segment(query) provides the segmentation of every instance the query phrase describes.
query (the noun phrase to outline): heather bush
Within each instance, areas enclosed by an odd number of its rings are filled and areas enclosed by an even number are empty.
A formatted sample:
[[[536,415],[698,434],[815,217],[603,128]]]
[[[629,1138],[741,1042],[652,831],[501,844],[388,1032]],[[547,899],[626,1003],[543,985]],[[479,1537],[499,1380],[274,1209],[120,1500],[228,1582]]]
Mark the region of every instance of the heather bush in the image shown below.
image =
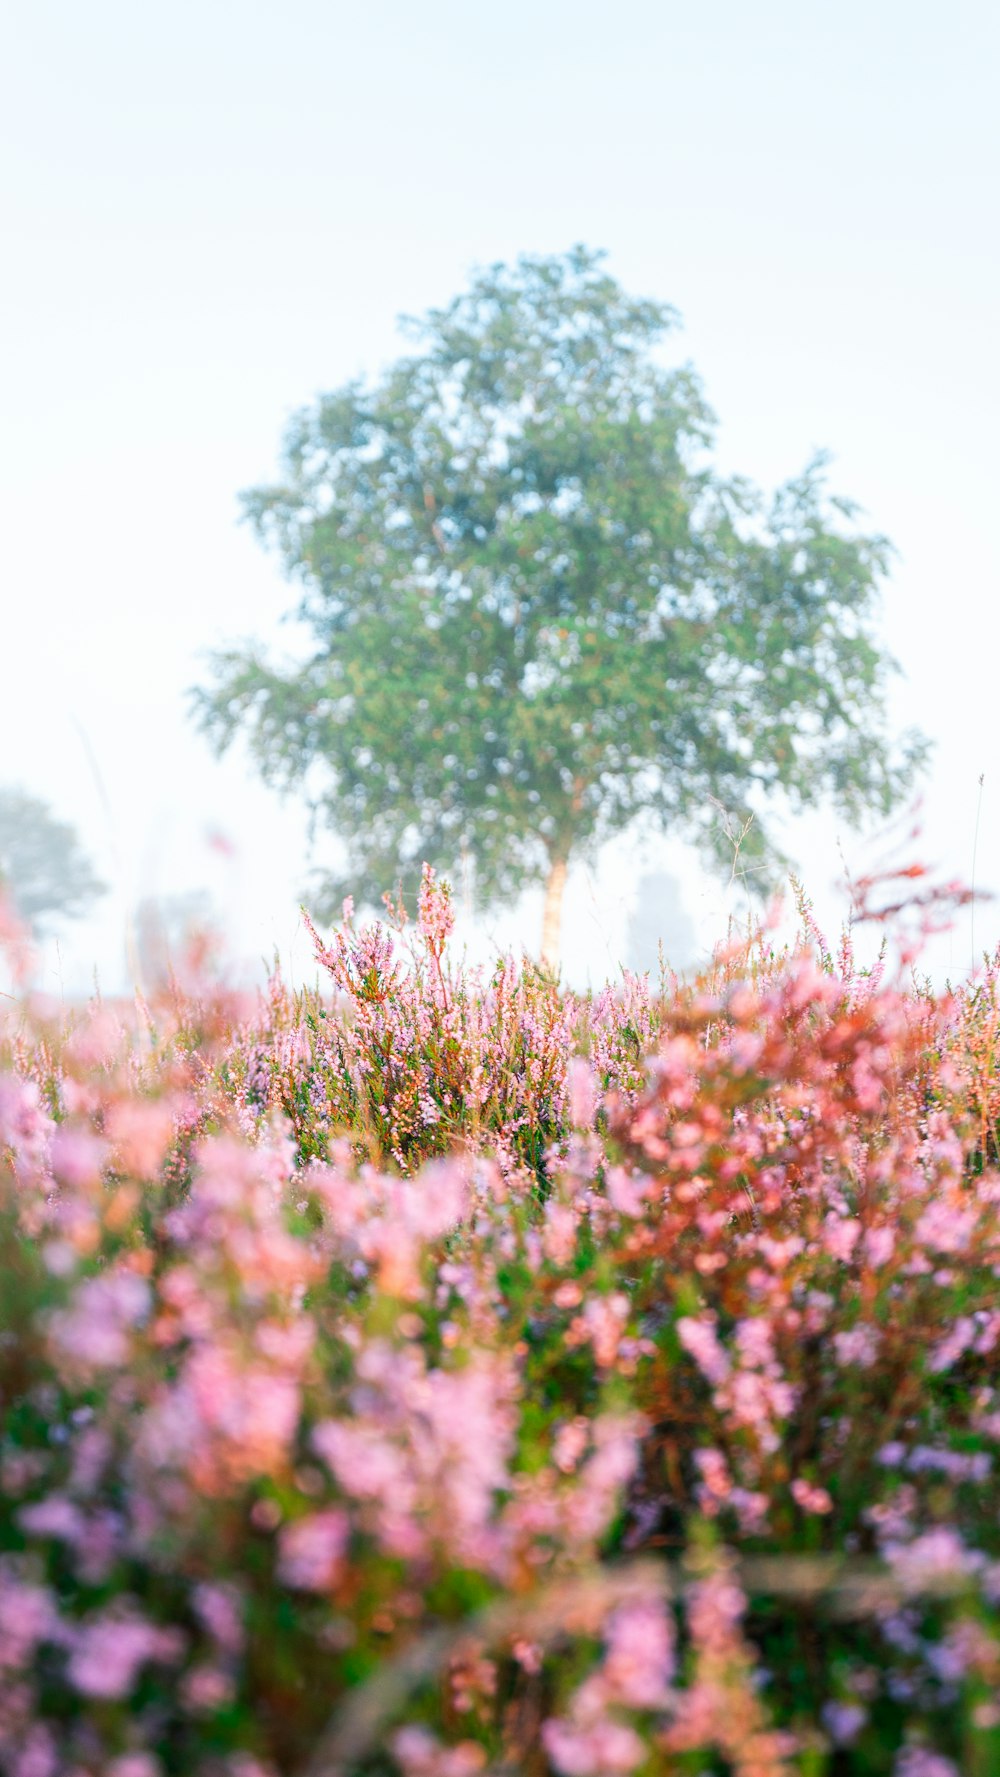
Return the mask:
[[[1000,1428],[1000,1239],[996,1053],[998,956],[969,985],[944,995],[857,966],[848,940],[834,956],[813,927],[789,950],[760,937],[721,953],[700,981],[655,992],[633,976],[593,998],[570,995],[526,961],[477,972],[448,962],[449,891],[426,871],[415,926],[397,905],[382,923],[314,937],[324,988],[292,993],[276,973],[259,999],[224,991],[196,968],[152,1001],[65,1012],[25,995],[4,1005],[0,1038],[0,1763],[5,1777],[285,1777],[285,1773],[434,1774],[848,1773],[938,1777],[1000,1769],[1000,1530],[993,1473]]]

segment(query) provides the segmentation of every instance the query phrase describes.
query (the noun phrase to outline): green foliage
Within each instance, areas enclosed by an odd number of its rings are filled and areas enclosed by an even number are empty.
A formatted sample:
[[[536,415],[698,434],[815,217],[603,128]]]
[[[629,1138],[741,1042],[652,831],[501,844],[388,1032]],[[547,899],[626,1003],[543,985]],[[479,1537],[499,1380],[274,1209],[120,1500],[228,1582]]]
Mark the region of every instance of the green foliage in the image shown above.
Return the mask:
[[[656,351],[677,320],[670,307],[628,296],[592,252],[579,246],[563,257],[528,257],[478,273],[467,293],[408,327],[419,347],[370,386],[352,382],[298,414],[286,438],[282,481],[245,496],[248,519],[303,591],[296,615],[311,630],[312,652],[302,667],[282,672],[250,645],[214,657],[214,686],[193,693],[199,723],[221,751],[242,731],[267,782],[308,788],[316,817],[349,843],[349,886],[372,896],[397,875],[412,889],[422,857],[447,868],[468,851],[485,901],[508,895],[641,818],[690,834],[709,856],[732,858],[714,803],[741,825],[755,814],[741,849],[744,864],[775,862],[761,816],[778,792],[796,810],[827,798],[848,817],[890,808],[910,780],[924,748],[914,737],[894,756],[885,733],[884,689],[893,664],[877,647],[871,628],[876,591],[889,557],[885,539],[857,531],[853,507],[826,495],[822,457],[770,499],[709,467],[713,420],[691,368],[666,368]],[[345,885],[329,883],[328,909]]]

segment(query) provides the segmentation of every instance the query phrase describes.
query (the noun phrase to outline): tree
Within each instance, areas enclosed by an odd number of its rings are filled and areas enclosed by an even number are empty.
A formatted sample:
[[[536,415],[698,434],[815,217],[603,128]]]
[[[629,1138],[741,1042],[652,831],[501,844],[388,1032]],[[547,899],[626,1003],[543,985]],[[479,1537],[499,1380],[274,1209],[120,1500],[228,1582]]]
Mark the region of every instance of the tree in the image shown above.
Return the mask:
[[[18,788],[0,789],[0,887],[9,893],[20,916],[37,933],[44,931],[55,917],[78,918],[106,888],[98,881],[71,825],[56,819],[43,801]]]
[[[893,664],[877,647],[870,624],[889,546],[855,528],[856,509],[826,495],[823,458],[766,502],[745,480],[720,478],[707,460],[714,422],[692,369],[666,367],[656,350],[677,319],[669,306],[630,297],[602,267],[603,256],[580,247],[561,257],[526,257],[479,273],[467,293],[406,327],[419,346],[370,386],[352,382],[297,415],[286,437],[283,480],[244,495],[247,517],[302,590],[296,614],[313,637],[305,665],[281,671],[250,645],[215,655],[213,687],[193,693],[197,719],[220,752],[241,730],[266,781],[307,787],[315,816],[347,841],[346,879],[328,883],[328,903],[346,887],[370,895],[417,874],[422,857],[443,868],[471,853],[479,896],[489,903],[535,880],[546,883],[543,955],[556,957],[562,896],[569,864],[642,815],[685,832],[712,856],[732,856],[713,810],[721,802],[739,824],[755,814],[740,859],[760,865],[773,854],[762,815],[779,792],[794,811],[827,797],[848,817],[891,807],[910,780],[923,748],[912,736],[894,757],[885,732],[884,688]]]
[[[143,984],[155,989],[164,987],[182,968],[195,947],[222,924],[215,914],[210,896],[202,889],[160,896],[146,895],[138,902],[134,917],[134,938],[139,977]]]

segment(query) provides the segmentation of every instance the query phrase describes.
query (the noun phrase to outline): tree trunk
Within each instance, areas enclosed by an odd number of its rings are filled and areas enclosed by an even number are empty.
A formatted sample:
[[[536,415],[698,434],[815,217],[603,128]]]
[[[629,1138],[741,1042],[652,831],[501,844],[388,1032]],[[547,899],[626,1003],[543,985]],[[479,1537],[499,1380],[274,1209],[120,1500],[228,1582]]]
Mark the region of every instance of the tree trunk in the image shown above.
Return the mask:
[[[554,973],[558,970],[560,946],[562,906],[567,874],[567,860],[563,857],[557,857],[552,860],[546,884],[543,920],[541,956],[542,966]]]

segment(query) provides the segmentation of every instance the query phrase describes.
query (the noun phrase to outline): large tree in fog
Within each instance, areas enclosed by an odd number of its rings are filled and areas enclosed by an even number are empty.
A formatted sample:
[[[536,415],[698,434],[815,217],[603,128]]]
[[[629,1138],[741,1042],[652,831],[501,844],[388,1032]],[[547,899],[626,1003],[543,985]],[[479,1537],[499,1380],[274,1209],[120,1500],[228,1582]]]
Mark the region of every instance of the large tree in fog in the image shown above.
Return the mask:
[[[349,383],[301,412],[287,431],[281,480],[245,495],[247,516],[300,590],[296,614],[313,638],[306,664],[281,671],[250,644],[215,656],[213,685],[194,694],[199,721],[220,750],[242,731],[267,782],[304,787],[320,820],[347,843],[345,879],[328,883],[328,906],[346,889],[375,899],[385,887],[415,882],[422,858],[447,868],[471,854],[479,898],[494,902],[537,880],[546,886],[543,955],[555,960],[566,867],[642,816],[732,862],[718,803],[740,824],[753,812],[742,860],[767,862],[769,804],[804,808],[826,798],[848,817],[890,808],[910,778],[921,746],[912,740],[893,756],[884,727],[885,658],[872,633],[873,606],[888,554],[884,539],[858,532],[852,507],[828,497],[818,461],[767,502],[744,481],[722,478],[709,463],[713,421],[691,368],[668,368],[656,349],[676,322],[671,308],[627,295],[594,253],[579,247],[563,257],[527,258],[482,272],[452,304],[406,325],[416,347],[373,384]]]

